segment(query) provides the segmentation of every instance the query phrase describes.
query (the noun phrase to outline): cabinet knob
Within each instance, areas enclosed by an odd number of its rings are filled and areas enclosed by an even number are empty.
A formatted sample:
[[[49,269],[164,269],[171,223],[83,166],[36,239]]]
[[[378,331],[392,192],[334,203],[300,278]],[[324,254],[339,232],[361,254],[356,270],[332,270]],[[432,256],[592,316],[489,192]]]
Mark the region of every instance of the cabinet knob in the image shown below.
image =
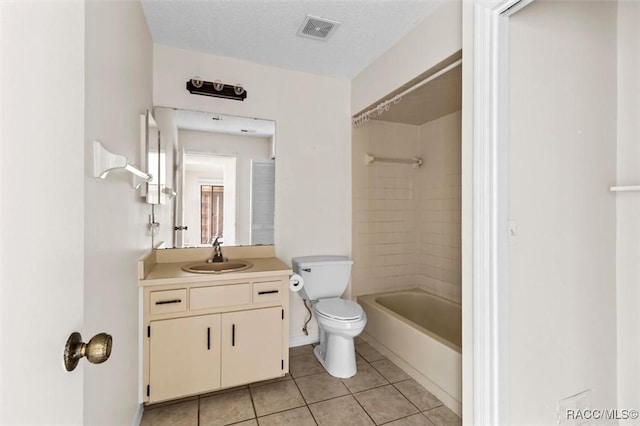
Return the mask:
[[[96,335],[87,343],[82,343],[82,336],[77,332],[73,332],[69,337],[66,343],[64,351],[64,363],[67,371],[73,371],[76,367],[80,359],[86,356],[88,361],[91,363],[97,364],[105,362],[110,356],[112,348],[112,336],[106,333],[100,333]]]

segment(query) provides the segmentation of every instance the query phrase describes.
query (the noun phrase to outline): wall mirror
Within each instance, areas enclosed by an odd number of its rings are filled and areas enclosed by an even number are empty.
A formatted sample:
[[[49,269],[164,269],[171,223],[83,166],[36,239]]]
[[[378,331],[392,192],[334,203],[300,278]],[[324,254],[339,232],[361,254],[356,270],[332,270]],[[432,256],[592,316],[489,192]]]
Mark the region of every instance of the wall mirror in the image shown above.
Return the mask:
[[[146,202],[150,204],[165,204],[167,200],[163,191],[166,186],[166,152],[160,132],[159,128],[152,114],[147,109],[146,113],[141,115],[141,127],[143,158],[145,163],[144,167],[148,173],[152,176],[152,180],[145,185],[141,185],[142,191],[142,196],[146,198]]]
[[[275,176],[275,121],[162,107],[156,107],[154,111],[166,142],[175,148],[174,186],[178,195],[174,199],[174,224],[173,247],[197,247],[210,245],[216,237],[226,246],[274,244]]]

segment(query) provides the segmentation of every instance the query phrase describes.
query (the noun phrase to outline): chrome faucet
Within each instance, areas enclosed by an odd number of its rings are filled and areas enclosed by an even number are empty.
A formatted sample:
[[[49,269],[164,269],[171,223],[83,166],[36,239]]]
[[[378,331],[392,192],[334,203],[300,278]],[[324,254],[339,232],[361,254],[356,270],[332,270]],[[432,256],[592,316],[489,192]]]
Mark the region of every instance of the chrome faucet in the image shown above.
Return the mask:
[[[222,254],[221,247],[222,242],[219,242],[219,237],[216,237],[212,244],[212,245],[214,249],[214,253],[213,258],[209,259],[209,263],[213,263],[224,262],[224,258]]]

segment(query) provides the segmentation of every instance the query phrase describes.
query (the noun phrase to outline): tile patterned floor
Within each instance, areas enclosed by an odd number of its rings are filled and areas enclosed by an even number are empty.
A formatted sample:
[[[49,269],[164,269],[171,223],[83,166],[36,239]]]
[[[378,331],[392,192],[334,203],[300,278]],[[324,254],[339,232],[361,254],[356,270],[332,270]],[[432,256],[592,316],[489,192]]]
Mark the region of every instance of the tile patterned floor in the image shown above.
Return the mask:
[[[363,340],[357,338],[356,345],[358,373],[350,379],[337,379],[326,373],[313,354],[311,345],[290,349],[290,375],[282,378],[147,407],[144,413],[141,426],[182,426],[247,425],[338,426],[346,425],[437,426],[461,425],[461,419],[433,395],[412,379],[403,371]]]

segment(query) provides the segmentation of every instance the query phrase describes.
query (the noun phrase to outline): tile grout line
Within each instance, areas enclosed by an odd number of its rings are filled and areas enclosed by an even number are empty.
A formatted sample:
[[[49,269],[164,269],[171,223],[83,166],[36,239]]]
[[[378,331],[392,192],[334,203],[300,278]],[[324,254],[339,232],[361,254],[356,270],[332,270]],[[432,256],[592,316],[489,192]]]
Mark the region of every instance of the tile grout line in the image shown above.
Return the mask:
[[[353,393],[352,395],[351,395],[356,402],[362,409],[364,412],[370,419],[374,425],[378,425],[377,424],[375,421],[364,407],[360,402],[355,396]]]
[[[200,404],[201,398],[202,397],[198,396],[197,401],[197,426],[200,426]]]
[[[362,405],[359,400],[355,397],[355,393],[350,390],[347,385],[347,389],[349,390],[350,394],[352,397],[361,408],[374,425],[376,425],[376,423],[368,412]],[[356,347],[354,348],[357,354],[366,362],[368,366],[374,369],[374,371],[377,371],[365,357],[357,351],[357,345],[355,345]],[[374,387],[375,388],[370,388],[372,389],[376,388]]]
[[[433,422],[431,422],[431,420],[422,413],[424,412],[417,412],[419,413],[414,413],[397,419],[391,420],[387,422],[381,424],[378,426],[382,426],[387,425],[396,421],[406,419],[413,416],[420,414],[422,414],[430,424],[435,426]]]
[[[414,407],[418,410],[419,413],[422,413],[422,410],[408,398],[401,390],[394,386],[394,384],[391,384],[392,387],[408,402]]]
[[[381,361],[389,358],[384,357],[383,359],[377,360],[370,362],[360,354],[359,354],[367,364],[383,378],[387,383],[379,386],[375,386],[371,388],[362,390],[358,392],[353,392],[349,389],[351,394],[367,415],[373,422],[375,425],[376,423],[368,412],[360,402],[355,396],[356,393],[360,393],[390,385],[408,402],[414,407],[418,410],[418,412],[396,419],[383,423],[385,424],[401,419],[406,418],[412,416],[416,414],[422,414],[422,411],[405,396],[400,390],[395,387],[393,383],[389,380],[379,371],[371,364],[374,362]],[[427,420],[431,423],[427,416],[423,414]],[[407,379],[403,381],[411,380],[412,379]]]
[[[411,403],[422,413],[444,406],[444,403],[438,398],[434,395],[432,394],[440,403],[439,405],[429,408],[425,410],[422,410],[415,404],[411,401],[409,399],[400,389],[395,386],[396,384],[401,383],[407,382],[412,380],[414,379],[409,379],[407,380],[395,383],[391,383],[397,391],[406,399]],[[431,393],[428,390],[424,389],[428,392]],[[419,383],[417,384],[421,386]]]
[[[295,385],[299,392],[302,398],[305,403],[305,406],[311,415],[314,422],[318,425],[318,423],[309,406],[309,404],[303,394],[295,378],[292,377],[293,380]]]
[[[253,393],[252,395],[251,387],[248,387],[249,393],[250,398],[254,414],[254,418],[256,421],[256,423],[258,423],[258,419],[257,412],[253,398]]]

